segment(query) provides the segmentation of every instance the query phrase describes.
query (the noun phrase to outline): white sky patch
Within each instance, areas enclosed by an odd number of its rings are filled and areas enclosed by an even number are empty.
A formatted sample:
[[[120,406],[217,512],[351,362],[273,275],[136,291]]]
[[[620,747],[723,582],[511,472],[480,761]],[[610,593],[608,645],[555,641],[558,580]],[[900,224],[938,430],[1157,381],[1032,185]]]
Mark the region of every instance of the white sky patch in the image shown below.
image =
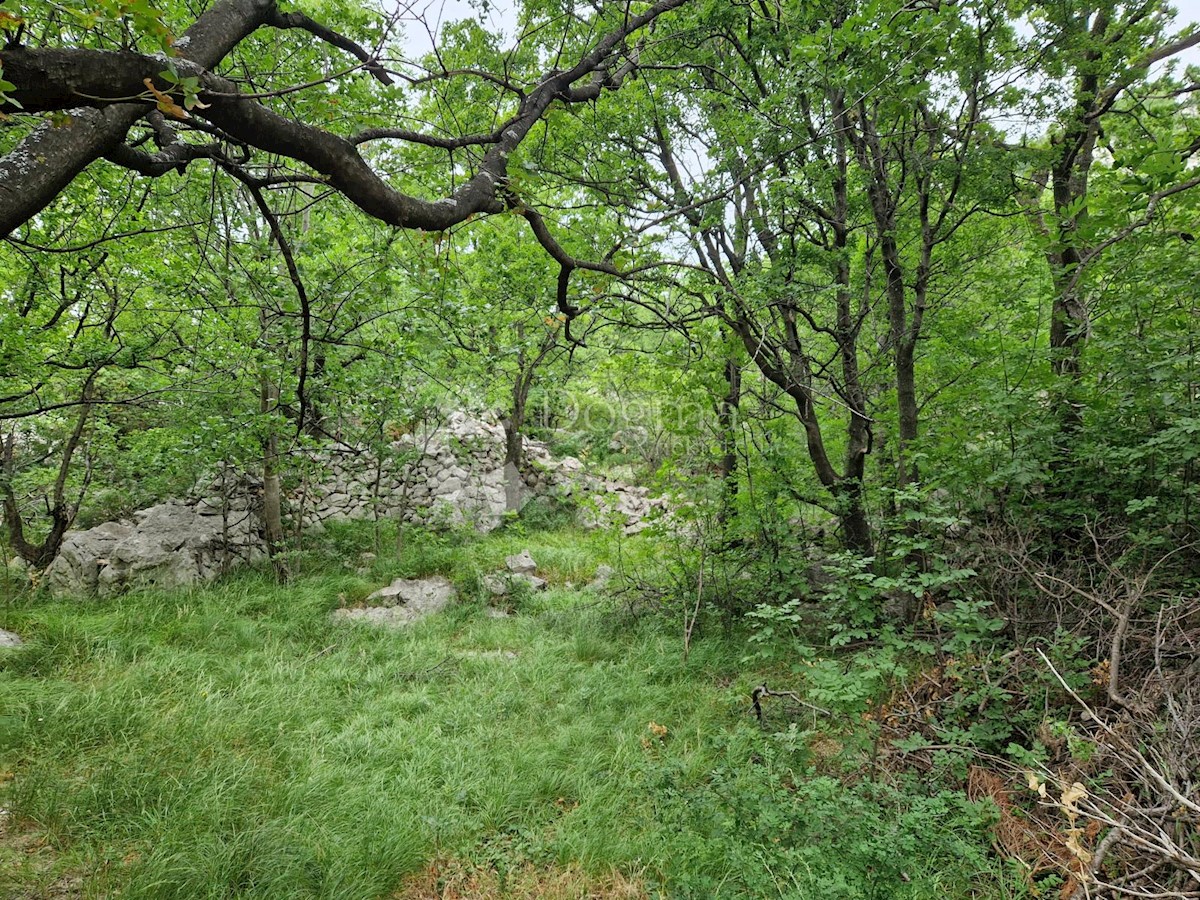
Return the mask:
[[[477,20],[489,31],[501,33],[506,41],[515,38],[517,18],[517,3],[512,0],[488,0],[487,4],[477,0],[391,0],[384,3],[384,8],[407,10],[403,22],[404,34],[403,44],[406,56],[415,60],[431,52],[443,28],[453,22],[469,19]]]

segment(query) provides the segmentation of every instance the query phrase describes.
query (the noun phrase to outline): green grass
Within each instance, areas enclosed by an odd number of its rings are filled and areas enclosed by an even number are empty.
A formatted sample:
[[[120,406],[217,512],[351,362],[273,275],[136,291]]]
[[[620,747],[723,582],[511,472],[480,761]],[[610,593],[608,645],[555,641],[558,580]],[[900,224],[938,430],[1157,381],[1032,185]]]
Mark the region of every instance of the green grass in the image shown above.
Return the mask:
[[[742,671],[740,644],[712,638],[695,645],[685,665],[678,630],[656,619],[614,626],[611,610],[565,585],[585,583],[610,551],[599,539],[564,532],[538,535],[500,534],[483,541],[413,540],[403,559],[377,559],[372,577],[309,574],[282,588],[253,573],[195,592],[130,594],[110,601],[60,602],[21,598],[0,607],[0,626],[21,632],[29,643],[0,657],[0,804],[8,810],[7,836],[0,837],[0,897],[50,896],[63,879],[82,874],[85,896],[151,898],[257,897],[384,898],[433,858],[456,858],[487,867],[570,866],[600,875],[618,868],[669,896],[853,897],[867,876],[890,889],[879,896],[1004,896],[997,891],[970,894],[992,874],[979,810],[943,794],[838,791],[830,776],[801,781],[809,755],[753,728],[744,700],[755,673]],[[556,588],[527,600],[520,615],[494,620],[471,595],[447,612],[398,632],[330,622],[328,611],[395,575],[444,573],[465,586],[528,546]],[[833,815],[889,829],[903,855],[883,873],[862,829],[828,830],[820,820]],[[913,836],[939,820],[962,832],[925,845]],[[823,885],[831,859],[845,888]],[[663,740],[647,731],[652,720],[670,729]]]

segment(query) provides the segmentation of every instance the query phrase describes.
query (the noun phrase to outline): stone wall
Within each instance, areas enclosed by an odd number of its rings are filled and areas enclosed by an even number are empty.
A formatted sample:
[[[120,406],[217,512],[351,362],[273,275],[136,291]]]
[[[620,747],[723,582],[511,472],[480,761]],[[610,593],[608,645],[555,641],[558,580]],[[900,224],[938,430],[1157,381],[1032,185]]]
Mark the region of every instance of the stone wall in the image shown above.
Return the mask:
[[[517,510],[531,496],[543,494],[578,503],[583,527],[620,526],[627,534],[639,531],[666,506],[662,498],[650,498],[647,490],[586,474],[582,462],[573,458],[554,459],[544,444],[526,439],[524,471],[505,465],[505,433],[498,424],[455,412],[440,426],[398,438],[384,459],[354,448],[332,448],[310,456],[298,467],[317,474],[303,478],[285,499],[285,514],[294,522],[297,515],[305,529],[318,531],[330,522],[383,518],[436,527],[470,526],[485,533],[499,526],[507,510]],[[199,485],[192,498],[168,501],[137,513],[128,521],[112,522],[67,535],[62,550],[47,571],[47,585],[59,595],[112,595],[136,584],[169,587],[196,585],[266,556],[260,512],[262,484],[252,476],[227,476]]]
[[[500,425],[453,412],[442,426],[401,436],[390,448],[389,458],[382,462],[372,454],[347,448],[325,451],[312,461],[320,477],[304,481],[288,498],[292,515],[299,514],[306,528],[317,528],[330,521],[383,518],[434,526],[472,526],[484,532],[497,528],[510,504],[508,497],[524,494],[523,479],[514,471],[505,473],[505,433]],[[520,508],[520,498],[511,507]]]

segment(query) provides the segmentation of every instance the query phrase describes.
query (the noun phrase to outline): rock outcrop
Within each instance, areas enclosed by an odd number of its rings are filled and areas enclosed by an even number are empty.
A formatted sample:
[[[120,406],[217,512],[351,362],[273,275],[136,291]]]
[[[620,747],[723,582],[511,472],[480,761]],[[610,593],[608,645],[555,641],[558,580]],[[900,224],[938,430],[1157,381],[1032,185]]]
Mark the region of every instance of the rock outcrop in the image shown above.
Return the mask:
[[[205,583],[220,574],[266,557],[260,519],[248,503],[224,503],[199,500],[189,502],[171,501],[137,512],[130,522],[108,522],[94,528],[67,534],[60,552],[46,572],[48,587],[57,594],[83,593],[108,596],[133,586],[184,587]]]
[[[531,591],[538,591],[547,589],[547,581],[536,575],[537,565],[527,549],[518,554],[506,557],[506,572],[485,575],[482,583],[493,596],[500,597],[510,594],[517,585]]]

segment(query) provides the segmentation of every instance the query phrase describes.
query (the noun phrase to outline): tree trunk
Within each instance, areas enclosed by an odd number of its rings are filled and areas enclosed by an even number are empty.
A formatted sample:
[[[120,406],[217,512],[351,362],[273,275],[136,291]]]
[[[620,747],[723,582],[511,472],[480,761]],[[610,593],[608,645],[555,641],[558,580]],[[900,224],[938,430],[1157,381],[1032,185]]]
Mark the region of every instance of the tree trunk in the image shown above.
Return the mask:
[[[503,421],[505,432],[505,493],[506,511],[511,512],[519,512],[524,502],[524,479],[522,470],[524,466],[523,429],[525,423],[527,399],[532,379],[532,369],[528,372],[520,371],[514,382],[509,413]]]
[[[51,521],[46,538],[39,543],[30,542],[24,533],[24,524],[12,484],[14,472],[14,435],[10,433],[3,444],[3,512],[11,546],[25,562],[35,569],[44,569],[54,560],[61,548],[62,542],[78,511],[78,501],[73,504],[66,500],[66,485],[75,453],[82,439],[91,412],[94,381],[98,374],[98,369],[89,375],[82,388],[79,412],[75,426],[64,447],[51,497],[47,505]]]
[[[279,463],[278,433],[273,424],[267,424],[267,432],[262,441],[263,485],[263,520],[268,554],[271,560],[276,579],[279,584],[286,584],[290,575],[284,555],[284,531],[282,523],[282,490]],[[278,390],[264,374],[261,382],[260,413],[269,414],[276,410],[279,399]]]
[[[835,493],[843,543],[846,548],[866,556],[874,553],[872,531],[863,500],[863,483],[861,478],[846,478],[840,482]]]
[[[718,473],[722,481],[722,501],[719,517],[722,528],[726,526],[732,515],[738,493],[737,416],[741,395],[741,366],[732,352],[726,360],[725,372],[726,392],[717,404],[717,417],[718,437],[721,449]]]

